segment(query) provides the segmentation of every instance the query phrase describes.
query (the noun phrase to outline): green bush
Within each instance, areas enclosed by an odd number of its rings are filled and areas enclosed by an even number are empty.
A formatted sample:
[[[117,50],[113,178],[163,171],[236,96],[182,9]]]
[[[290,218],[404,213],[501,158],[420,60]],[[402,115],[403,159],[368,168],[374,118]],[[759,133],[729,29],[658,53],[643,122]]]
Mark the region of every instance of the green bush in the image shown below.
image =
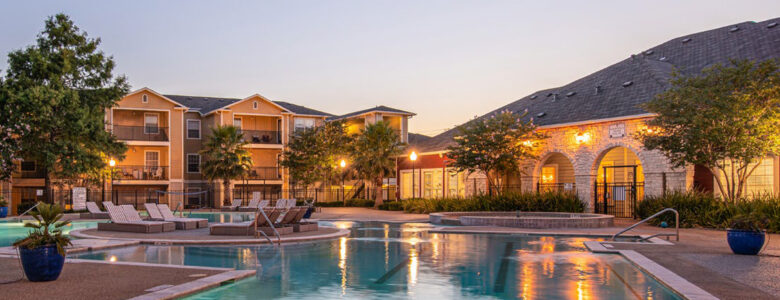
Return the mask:
[[[386,201],[381,205],[377,208],[381,210],[394,211],[400,211],[404,210],[403,203],[404,202],[396,201]]]
[[[737,200],[735,203],[727,202],[708,194],[693,192],[675,192],[660,196],[649,196],[638,203],[635,210],[639,218],[643,219],[665,208],[674,208],[680,213],[680,227],[688,228],[693,227],[700,227],[724,229],[729,228],[732,220],[735,216],[757,213],[766,216],[768,220],[767,231],[772,232],[780,232],[780,198],[767,194],[756,195],[750,199]],[[671,226],[674,226],[674,214],[665,214],[650,221],[651,224],[659,225],[663,220]]]
[[[321,202],[316,202],[314,205],[317,207],[373,207],[374,205],[374,200],[358,199],[351,199],[347,201],[346,206],[343,204],[345,203],[341,201]]]
[[[513,211],[517,210],[524,211],[555,212],[584,212],[584,204],[572,193],[564,193],[546,192],[544,193],[510,193],[498,196],[491,196],[483,195],[467,198],[418,199],[412,199],[400,201],[404,211],[408,213],[456,212],[469,211]]]

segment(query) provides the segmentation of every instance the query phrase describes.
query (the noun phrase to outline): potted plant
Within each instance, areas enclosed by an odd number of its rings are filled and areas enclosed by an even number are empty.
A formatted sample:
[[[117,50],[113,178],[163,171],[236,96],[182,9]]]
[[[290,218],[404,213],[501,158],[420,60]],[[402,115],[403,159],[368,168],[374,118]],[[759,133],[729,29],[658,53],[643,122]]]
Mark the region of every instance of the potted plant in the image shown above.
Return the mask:
[[[32,228],[27,237],[15,242],[14,246],[18,248],[20,253],[20,258],[25,274],[29,281],[35,282],[56,280],[59,276],[63,267],[65,256],[65,246],[71,245],[70,238],[64,235],[62,231],[62,227],[69,225],[71,221],[59,221],[64,215],[61,207],[57,205],[51,204],[40,203],[30,215],[38,222],[30,222],[25,224],[25,227]]]
[[[7,217],[8,213],[8,202],[4,200],[4,198],[1,194],[0,197],[0,218],[4,218]]]
[[[735,254],[750,255],[757,255],[763,248],[765,241],[765,229],[768,223],[767,217],[759,213],[744,213],[737,215],[730,219],[730,227],[727,231],[727,240],[731,249]]]

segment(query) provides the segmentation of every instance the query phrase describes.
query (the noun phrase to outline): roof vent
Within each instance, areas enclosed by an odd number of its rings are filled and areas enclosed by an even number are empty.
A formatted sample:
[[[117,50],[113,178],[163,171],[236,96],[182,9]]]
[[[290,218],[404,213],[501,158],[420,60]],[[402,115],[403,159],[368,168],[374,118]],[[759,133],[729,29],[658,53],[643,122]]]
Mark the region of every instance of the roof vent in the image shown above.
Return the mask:
[[[691,38],[686,38],[682,40],[682,43],[687,43],[691,41]]]
[[[568,93],[565,95],[568,97],[570,97],[576,94],[577,93],[573,91]]]
[[[602,91],[602,87],[600,85],[596,85],[598,86],[595,86],[595,94],[597,95]]]
[[[765,27],[769,28],[773,28],[777,26],[778,24],[777,22],[773,22],[766,25],[768,26]]]
[[[731,28],[730,27],[729,32],[735,32],[739,30],[739,27],[737,26],[735,26]]]
[[[530,96],[530,99],[534,99],[538,97],[537,96],[535,93],[534,95]]]
[[[623,83],[622,86],[625,87],[631,86],[633,83],[633,81],[627,81]]]
[[[651,55],[655,52],[652,50],[648,50],[643,53],[646,55]]]
[[[549,97],[553,95],[553,93],[549,93],[545,96],[548,97]]]
[[[536,116],[540,118],[545,116],[547,114],[544,112],[540,112],[542,113],[538,113]]]
[[[553,96],[552,100],[553,102],[557,100],[558,98],[558,93],[552,93],[552,98]]]
[[[668,58],[664,56],[664,57],[659,58],[660,61],[666,61],[667,59]]]

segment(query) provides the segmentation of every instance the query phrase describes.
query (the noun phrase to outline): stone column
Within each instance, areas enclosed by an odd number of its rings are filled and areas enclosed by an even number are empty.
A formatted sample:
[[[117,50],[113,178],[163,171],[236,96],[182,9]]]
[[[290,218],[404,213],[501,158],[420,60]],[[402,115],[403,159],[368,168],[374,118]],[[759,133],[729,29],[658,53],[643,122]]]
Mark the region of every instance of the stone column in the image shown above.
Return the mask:
[[[594,183],[596,176],[588,174],[583,175],[575,175],[576,190],[578,198],[585,204],[585,211],[590,213],[594,212],[594,205],[595,205],[593,197],[594,197],[593,188],[594,190]]]

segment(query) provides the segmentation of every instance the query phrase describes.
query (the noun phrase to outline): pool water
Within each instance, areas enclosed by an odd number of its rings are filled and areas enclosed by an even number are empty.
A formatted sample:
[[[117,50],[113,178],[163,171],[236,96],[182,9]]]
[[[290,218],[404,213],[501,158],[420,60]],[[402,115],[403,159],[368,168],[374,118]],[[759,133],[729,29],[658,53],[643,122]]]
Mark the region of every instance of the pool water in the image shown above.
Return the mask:
[[[162,246],[147,245],[78,254],[76,258],[116,261],[148,262],[165,264],[256,269],[256,276],[190,296],[188,299],[298,299],[307,297],[360,299],[409,298],[447,299],[458,298],[583,299],[680,299],[679,296],[620,256],[611,254],[594,254],[587,251],[582,242],[590,239],[571,237],[537,237],[516,235],[454,234],[428,233],[429,224],[385,224],[381,223],[323,222],[324,227],[330,225],[351,230],[351,236],[329,241],[284,245],[277,249],[272,246]]]
[[[33,229],[24,227],[24,223],[34,222],[30,220],[25,220],[24,222],[12,221],[0,221],[0,247],[11,246],[15,241],[25,237]],[[76,221],[63,228],[63,232],[66,234],[75,229],[90,228],[94,228],[98,226],[96,221],[84,222]]]
[[[189,213],[185,212],[184,215],[185,217],[198,218],[203,218],[207,219],[211,223],[231,223],[249,221],[254,219],[254,213],[227,212],[195,212]]]

